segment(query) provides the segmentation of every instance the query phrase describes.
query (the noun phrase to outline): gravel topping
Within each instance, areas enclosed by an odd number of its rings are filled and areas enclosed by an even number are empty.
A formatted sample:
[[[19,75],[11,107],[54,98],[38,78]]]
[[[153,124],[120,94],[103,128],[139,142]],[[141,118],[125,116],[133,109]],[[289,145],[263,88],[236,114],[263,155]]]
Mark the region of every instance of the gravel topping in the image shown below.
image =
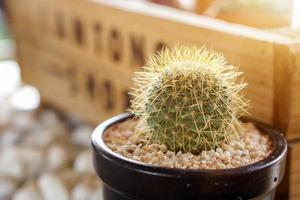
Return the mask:
[[[118,124],[109,128],[104,135],[104,140],[107,146],[113,151],[125,157],[144,163],[152,165],[174,168],[191,169],[224,169],[240,167],[254,163],[264,159],[272,152],[272,145],[270,139],[267,135],[262,133],[251,123],[242,123],[243,131],[238,135],[233,135],[229,136],[228,141],[215,150],[203,151],[198,156],[191,153],[174,152],[167,150],[166,146],[147,142],[148,141],[145,135],[140,135],[137,137],[135,133],[138,126],[138,120],[129,120]]]

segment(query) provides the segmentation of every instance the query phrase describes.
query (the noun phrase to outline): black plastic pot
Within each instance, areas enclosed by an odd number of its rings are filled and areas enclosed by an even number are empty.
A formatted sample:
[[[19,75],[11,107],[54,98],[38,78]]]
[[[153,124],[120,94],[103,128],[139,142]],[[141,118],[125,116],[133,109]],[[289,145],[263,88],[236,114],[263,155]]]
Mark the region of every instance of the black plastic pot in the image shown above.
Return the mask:
[[[287,151],[287,143],[283,136],[278,132],[263,124],[255,122],[255,125],[261,130],[270,135],[273,143],[273,151],[270,156],[263,160],[247,166],[232,169],[214,170],[188,170],[151,166],[128,159],[117,154],[110,150],[105,144],[102,138],[103,134],[107,128],[128,119],[133,115],[129,113],[124,113],[106,121],[96,128],[92,136],[92,140],[94,164],[97,175],[101,178],[104,183],[103,193],[104,195],[104,200],[212,200],[243,200],[247,199],[260,200],[269,200],[274,199],[276,188],[282,179],[284,174],[285,163]]]

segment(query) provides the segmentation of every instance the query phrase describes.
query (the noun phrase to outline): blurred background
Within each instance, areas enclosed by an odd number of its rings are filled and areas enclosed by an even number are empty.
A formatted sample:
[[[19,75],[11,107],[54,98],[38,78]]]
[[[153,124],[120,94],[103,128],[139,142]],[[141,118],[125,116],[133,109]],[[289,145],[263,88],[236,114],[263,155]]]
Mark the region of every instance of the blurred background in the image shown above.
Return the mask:
[[[129,77],[143,65],[149,54],[159,51],[163,46],[170,46],[171,42],[182,43],[175,35],[180,35],[188,43],[202,44],[208,37],[219,37],[204,31],[193,31],[196,39],[190,39],[189,31],[181,32],[181,26],[176,27],[178,23],[188,27],[193,26],[202,30],[213,30],[226,33],[223,42],[226,47],[221,48],[218,41],[206,41],[211,46],[221,50],[232,49],[233,44],[225,41],[232,36],[243,35],[235,40],[239,44],[242,52],[251,60],[255,49],[245,50],[250,42],[267,41],[259,46],[264,57],[254,63],[264,62],[270,44],[293,44],[293,50],[298,50],[300,19],[300,1],[296,0],[112,0],[25,0],[21,2],[16,0],[1,1],[0,24],[0,200],[68,200],[101,200],[101,183],[93,172],[92,157],[90,146],[90,136],[95,126],[108,117],[124,111],[128,108],[130,99],[128,92],[132,82]],[[294,167],[292,171],[288,170],[286,179],[279,190],[278,199],[300,199],[300,171]],[[273,118],[272,112],[260,111],[256,116],[267,123]],[[252,85],[251,78],[260,75],[256,68],[249,76],[247,71],[246,76],[254,92],[260,86]],[[145,38],[141,37],[144,28],[136,25],[140,20],[149,23],[149,33],[145,33]],[[270,88],[269,82],[274,83],[263,74],[263,78],[259,83],[263,87]],[[293,144],[299,157],[297,135],[293,134]],[[233,59],[235,52],[229,52],[227,56],[239,65],[239,60],[244,58]],[[169,36],[165,41],[159,33],[164,33]],[[251,89],[250,96],[257,96]],[[262,89],[260,93],[270,94]],[[300,166],[292,162],[292,166]],[[249,42],[243,42],[249,37]],[[249,65],[242,63],[241,67]],[[124,21],[118,21],[122,17]]]
[[[40,93],[35,86],[24,83],[22,79],[20,66],[15,58],[15,44],[13,36],[9,32],[4,11],[1,9],[0,18],[0,131],[0,200],[8,200],[12,199],[16,200],[69,199],[101,199],[101,184],[93,173],[92,162],[90,147],[90,136],[94,127],[86,123],[84,123],[78,118],[65,114],[61,114],[56,110],[45,105],[41,101]]]

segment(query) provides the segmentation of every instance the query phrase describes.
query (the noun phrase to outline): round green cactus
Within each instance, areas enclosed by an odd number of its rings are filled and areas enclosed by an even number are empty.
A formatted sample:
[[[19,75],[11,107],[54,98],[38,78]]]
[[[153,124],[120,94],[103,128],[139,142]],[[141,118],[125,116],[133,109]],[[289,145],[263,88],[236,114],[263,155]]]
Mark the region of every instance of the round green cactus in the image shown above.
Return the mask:
[[[245,86],[243,82],[237,83],[237,78],[240,74],[234,66],[228,64],[222,55],[216,53],[203,48],[178,46],[171,50],[167,49],[163,50],[160,54],[152,56],[147,65],[142,72],[137,72],[134,79],[135,86],[133,94],[132,108],[131,110],[136,116],[142,120],[145,131],[149,132],[151,136],[151,141],[161,144],[165,144],[169,150],[195,153],[199,153],[203,150],[213,149],[217,147],[226,140],[227,136],[236,132],[236,128],[239,124],[238,118],[244,113],[246,104],[240,92]]]

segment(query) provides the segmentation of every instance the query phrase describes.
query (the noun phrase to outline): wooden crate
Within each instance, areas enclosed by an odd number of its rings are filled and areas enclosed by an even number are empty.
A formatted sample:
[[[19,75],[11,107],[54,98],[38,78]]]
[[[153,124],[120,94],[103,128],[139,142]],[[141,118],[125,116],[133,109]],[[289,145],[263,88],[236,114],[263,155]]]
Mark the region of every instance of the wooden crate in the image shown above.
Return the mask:
[[[284,132],[290,140],[300,137],[300,96],[298,92],[300,88],[300,48],[299,39],[290,36],[290,31],[287,27],[284,34],[271,31],[233,24],[149,3],[135,3],[118,0],[107,1],[103,0],[30,0],[25,1],[7,0],[7,5],[13,30],[18,46],[18,58],[22,67],[24,80],[35,85],[40,89],[43,99],[66,111],[79,115],[84,119],[93,123],[97,123],[110,116],[123,111],[128,107],[129,99],[127,93],[132,84],[131,77],[144,64],[148,56],[162,47],[177,44],[205,45],[223,53],[230,62],[240,67],[244,74],[245,81],[249,83],[246,94],[251,101],[250,113],[252,117],[277,127]]]

